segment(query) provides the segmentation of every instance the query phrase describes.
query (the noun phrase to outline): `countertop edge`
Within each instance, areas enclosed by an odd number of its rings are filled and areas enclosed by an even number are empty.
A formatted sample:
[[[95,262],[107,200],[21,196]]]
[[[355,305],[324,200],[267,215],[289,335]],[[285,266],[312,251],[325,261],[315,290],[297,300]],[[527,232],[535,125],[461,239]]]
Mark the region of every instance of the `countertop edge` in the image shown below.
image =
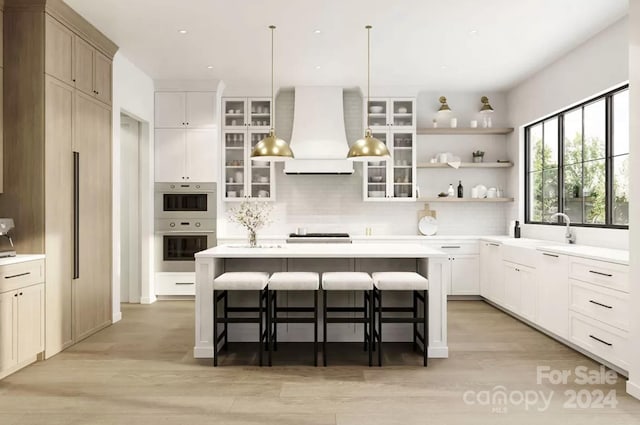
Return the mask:
[[[22,263],[26,262],[39,260],[47,258],[44,254],[20,254],[13,257],[0,258],[0,266],[4,266]]]

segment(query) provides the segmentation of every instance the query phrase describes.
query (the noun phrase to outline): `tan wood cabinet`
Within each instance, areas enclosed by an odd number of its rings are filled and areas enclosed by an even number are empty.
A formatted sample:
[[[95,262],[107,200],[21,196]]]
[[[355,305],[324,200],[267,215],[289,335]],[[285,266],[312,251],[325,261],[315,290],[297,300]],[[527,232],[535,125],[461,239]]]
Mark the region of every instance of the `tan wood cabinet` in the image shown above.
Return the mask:
[[[112,98],[112,61],[98,50],[91,43],[79,36],[52,16],[45,14],[45,72],[50,75],[90,95],[107,104],[111,104]]]
[[[6,0],[4,12],[7,18],[5,32],[5,79],[6,101],[5,116],[7,141],[4,162],[7,191],[0,197],[0,210],[20,223],[15,233],[16,249],[21,253],[46,253],[46,292],[45,358],[51,356],[111,323],[111,221],[111,130],[111,61],[118,48],[61,0],[46,0],[25,9],[22,0]]]
[[[0,286],[0,379],[35,361],[38,354],[44,350],[44,283],[43,260],[35,260],[6,266],[0,266],[0,274],[3,280]]]

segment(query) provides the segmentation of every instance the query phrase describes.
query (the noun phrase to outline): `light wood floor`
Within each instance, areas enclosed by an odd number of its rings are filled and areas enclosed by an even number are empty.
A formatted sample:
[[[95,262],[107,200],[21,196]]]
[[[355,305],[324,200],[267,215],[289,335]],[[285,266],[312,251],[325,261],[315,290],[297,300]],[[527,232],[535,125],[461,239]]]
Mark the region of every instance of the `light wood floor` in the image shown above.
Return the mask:
[[[122,321],[49,360],[31,366],[0,382],[0,425],[114,424],[153,425],[270,424],[294,425],[305,424],[540,424],[640,424],[640,402],[625,395],[625,380],[621,377],[615,385],[576,385],[571,378],[568,385],[536,384],[536,367],[548,365],[553,369],[572,370],[580,364],[597,370],[596,363],[524,325],[483,302],[469,301],[450,302],[449,311],[450,359],[432,359],[427,369],[419,366],[420,358],[404,345],[395,345],[386,352],[390,365],[380,369],[363,366],[366,359],[358,349],[346,350],[332,346],[333,360],[342,365],[323,368],[303,365],[310,360],[307,346],[295,356],[296,347],[284,347],[279,359],[297,357],[297,365],[266,368],[245,365],[255,360],[242,345],[238,356],[230,355],[224,367],[212,368],[209,361],[197,361],[192,358],[193,336],[193,302],[177,301],[144,305],[124,305]],[[492,405],[466,405],[462,396],[468,391],[491,391],[501,385],[518,400],[517,391],[542,392],[548,397],[553,392],[550,408],[543,412],[508,403],[506,413],[492,412]],[[564,409],[565,390],[616,391],[617,408]]]

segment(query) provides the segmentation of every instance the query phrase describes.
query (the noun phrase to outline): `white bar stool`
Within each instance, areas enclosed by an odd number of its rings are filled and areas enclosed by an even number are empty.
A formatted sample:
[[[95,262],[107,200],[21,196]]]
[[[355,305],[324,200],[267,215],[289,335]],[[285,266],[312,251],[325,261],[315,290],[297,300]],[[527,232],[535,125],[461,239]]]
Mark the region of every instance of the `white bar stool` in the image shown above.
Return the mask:
[[[213,324],[213,346],[214,366],[218,365],[219,344],[224,339],[223,349],[227,349],[228,343],[228,323],[259,323],[259,332],[258,344],[259,348],[259,365],[263,365],[263,343],[268,343],[268,336],[264,329],[265,313],[268,308],[267,300],[268,296],[266,289],[270,274],[263,272],[226,272],[213,280],[213,300],[214,305]],[[228,307],[228,295],[229,291],[258,291],[258,307]],[[229,313],[258,313],[258,315],[249,317],[229,317]],[[223,316],[219,317],[217,305],[223,299]],[[218,325],[223,323],[224,327],[223,333],[219,333]]]
[[[373,281],[371,277],[368,273],[360,272],[328,272],[322,274],[323,304],[323,365],[327,367],[327,344],[328,340],[327,331],[327,323],[362,323],[364,326],[364,346],[369,356],[369,366],[372,366],[372,358],[373,338],[372,334],[374,325],[373,318],[374,314],[373,291]],[[329,291],[364,291],[364,303],[363,307],[329,307],[328,302],[327,295]],[[361,313],[360,317],[331,317],[327,314],[332,312],[343,313],[350,312]]]
[[[378,365],[382,366],[382,323],[402,323],[413,324],[413,341],[414,349],[418,349],[418,341],[422,344],[423,356],[423,365],[427,368],[428,360],[428,345],[429,341],[428,328],[428,279],[416,272],[376,272],[371,275],[375,286],[374,295],[374,304],[376,304],[377,318],[377,330],[374,325],[374,343],[378,341]],[[385,291],[413,291],[413,307],[384,307],[382,293]],[[386,316],[382,313],[412,313],[411,317]],[[422,302],[423,306],[422,318],[418,314],[418,301]],[[424,327],[421,335],[417,329],[420,323]]]
[[[314,323],[313,363],[317,367],[318,321],[318,304],[319,274],[314,272],[274,272],[268,282],[268,300],[270,314],[268,314],[268,340],[273,344],[269,344],[268,355],[268,363],[270,367],[272,363],[272,349],[277,352],[277,325],[280,323]],[[314,303],[313,307],[278,307],[277,300],[277,295],[278,291],[313,291]],[[313,316],[297,317],[279,317],[277,313],[313,313]]]

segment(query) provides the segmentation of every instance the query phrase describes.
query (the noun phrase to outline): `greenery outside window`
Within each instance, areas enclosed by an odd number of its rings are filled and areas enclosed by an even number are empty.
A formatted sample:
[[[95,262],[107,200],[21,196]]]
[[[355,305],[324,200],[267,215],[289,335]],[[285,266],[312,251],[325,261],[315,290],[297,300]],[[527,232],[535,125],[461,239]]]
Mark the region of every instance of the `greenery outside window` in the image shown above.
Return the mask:
[[[629,192],[629,98],[628,86],[625,86],[525,127],[526,224],[547,224],[558,223],[561,219],[550,219],[555,212],[565,212],[571,219],[572,224],[594,227],[628,228],[629,208],[628,204]]]

